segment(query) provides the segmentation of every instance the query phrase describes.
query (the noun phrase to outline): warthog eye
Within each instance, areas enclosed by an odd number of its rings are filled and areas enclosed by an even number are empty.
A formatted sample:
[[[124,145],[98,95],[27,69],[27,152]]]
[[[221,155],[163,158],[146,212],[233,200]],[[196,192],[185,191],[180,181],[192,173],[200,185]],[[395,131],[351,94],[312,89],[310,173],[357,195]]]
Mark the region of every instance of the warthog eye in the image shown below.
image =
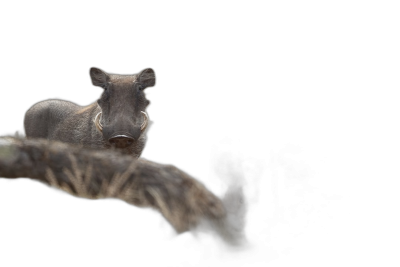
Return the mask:
[[[109,89],[110,85],[111,87],[111,82],[107,82],[104,86],[103,88],[106,90]]]

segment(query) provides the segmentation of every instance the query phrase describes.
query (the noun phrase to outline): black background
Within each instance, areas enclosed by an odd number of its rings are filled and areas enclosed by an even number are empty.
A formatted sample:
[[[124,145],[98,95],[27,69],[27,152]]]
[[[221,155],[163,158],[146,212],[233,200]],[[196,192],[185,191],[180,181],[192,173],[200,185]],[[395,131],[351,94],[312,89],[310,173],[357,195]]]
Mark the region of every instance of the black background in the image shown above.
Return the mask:
[[[219,196],[235,177],[241,178],[250,204],[245,233],[252,247],[244,252],[224,251],[213,238],[206,236],[196,239],[190,233],[173,238],[171,227],[160,215],[115,201],[91,201],[74,198],[28,180],[0,180],[1,242],[8,248],[1,252],[16,261],[43,262],[55,257],[61,262],[111,263],[144,261],[148,263],[161,263],[165,266],[225,265],[242,266],[253,263],[324,262],[338,261],[350,257],[355,243],[352,198],[354,184],[347,168],[354,156],[352,128],[353,118],[354,73],[358,48],[353,44],[351,31],[336,31],[334,26],[291,26],[273,33],[267,28],[252,30],[221,26],[212,33],[199,27],[177,32],[167,28],[153,40],[143,36],[140,27],[118,34],[105,28],[83,34],[64,26],[58,26],[57,31],[53,31],[48,23],[13,31],[7,37],[7,48],[2,52],[9,58],[4,62],[1,114],[2,118],[1,135],[23,134],[22,120],[27,109],[37,102],[48,99],[66,99],[82,105],[93,103],[100,94],[100,89],[90,86],[88,67],[96,66],[110,73],[127,74],[136,73],[146,67],[153,67],[157,75],[157,86],[145,92],[152,103],[147,112],[154,123],[148,134],[149,139],[143,157],[161,163],[173,164],[200,180],[213,192]]]

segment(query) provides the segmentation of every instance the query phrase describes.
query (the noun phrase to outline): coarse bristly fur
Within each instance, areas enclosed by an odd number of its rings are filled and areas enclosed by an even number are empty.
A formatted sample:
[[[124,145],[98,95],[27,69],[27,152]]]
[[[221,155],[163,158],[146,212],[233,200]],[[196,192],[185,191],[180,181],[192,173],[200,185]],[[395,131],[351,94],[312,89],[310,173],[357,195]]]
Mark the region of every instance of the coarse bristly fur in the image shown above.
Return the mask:
[[[93,85],[104,88],[100,98],[93,104],[83,107],[69,101],[53,99],[39,102],[32,106],[25,114],[24,125],[27,138],[40,138],[78,145],[89,148],[101,149],[116,146],[122,153],[131,155],[139,158],[146,143],[147,127],[141,127],[147,125],[146,118],[143,114],[150,102],[145,97],[144,89],[155,85],[155,72],[149,68],[144,70],[137,74],[127,75],[109,74],[97,68],[91,68],[90,73]],[[127,141],[120,147],[111,141],[117,137],[122,137]],[[102,126],[101,131],[93,120],[101,113],[99,122]]]
[[[233,244],[242,238],[243,225],[235,228],[235,223],[229,222],[232,218],[232,214],[239,214],[234,206],[237,201],[243,201],[240,189],[231,190],[223,201],[207,190],[205,186],[184,172],[173,166],[160,164],[143,159],[136,159],[112,150],[93,150],[53,141],[7,137],[1,137],[0,142],[0,177],[12,178],[27,177],[38,180],[68,192],[76,196],[93,199],[102,198],[119,198],[131,204],[142,207],[152,207],[158,210],[170,223],[178,233],[184,232],[195,228],[204,220],[208,221],[215,231],[221,235],[223,239]]]

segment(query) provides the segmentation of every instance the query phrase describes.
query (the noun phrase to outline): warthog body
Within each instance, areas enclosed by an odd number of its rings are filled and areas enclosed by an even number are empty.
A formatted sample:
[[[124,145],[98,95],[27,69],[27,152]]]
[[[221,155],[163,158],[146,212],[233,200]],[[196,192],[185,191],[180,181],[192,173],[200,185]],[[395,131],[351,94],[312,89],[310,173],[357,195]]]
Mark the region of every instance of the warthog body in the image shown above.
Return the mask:
[[[68,101],[60,100],[48,100],[40,102],[34,105],[26,112],[24,122],[25,131],[28,138],[41,138],[79,145],[86,147],[99,149],[115,147],[123,153],[139,157],[144,147],[146,140],[146,131],[148,123],[148,118],[145,110],[149,103],[145,96],[144,89],[155,85],[155,72],[151,69],[146,69],[138,74],[128,75],[109,74],[97,68],[91,68],[90,73],[93,85],[102,87],[104,90],[99,100],[91,105],[83,107]]]

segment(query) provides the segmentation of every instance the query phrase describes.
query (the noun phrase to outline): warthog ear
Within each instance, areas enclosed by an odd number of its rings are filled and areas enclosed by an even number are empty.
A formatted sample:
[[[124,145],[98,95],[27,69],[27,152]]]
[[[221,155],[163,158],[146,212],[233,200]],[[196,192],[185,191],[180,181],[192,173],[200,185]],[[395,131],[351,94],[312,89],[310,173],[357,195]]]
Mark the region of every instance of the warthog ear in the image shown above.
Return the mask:
[[[90,74],[92,81],[93,85],[98,86],[105,88],[108,81],[109,81],[109,77],[108,74],[101,70],[97,68],[91,68],[90,70]]]
[[[144,86],[144,88],[155,85],[155,73],[152,68],[147,68],[139,73],[138,76],[137,81],[143,84]]]

